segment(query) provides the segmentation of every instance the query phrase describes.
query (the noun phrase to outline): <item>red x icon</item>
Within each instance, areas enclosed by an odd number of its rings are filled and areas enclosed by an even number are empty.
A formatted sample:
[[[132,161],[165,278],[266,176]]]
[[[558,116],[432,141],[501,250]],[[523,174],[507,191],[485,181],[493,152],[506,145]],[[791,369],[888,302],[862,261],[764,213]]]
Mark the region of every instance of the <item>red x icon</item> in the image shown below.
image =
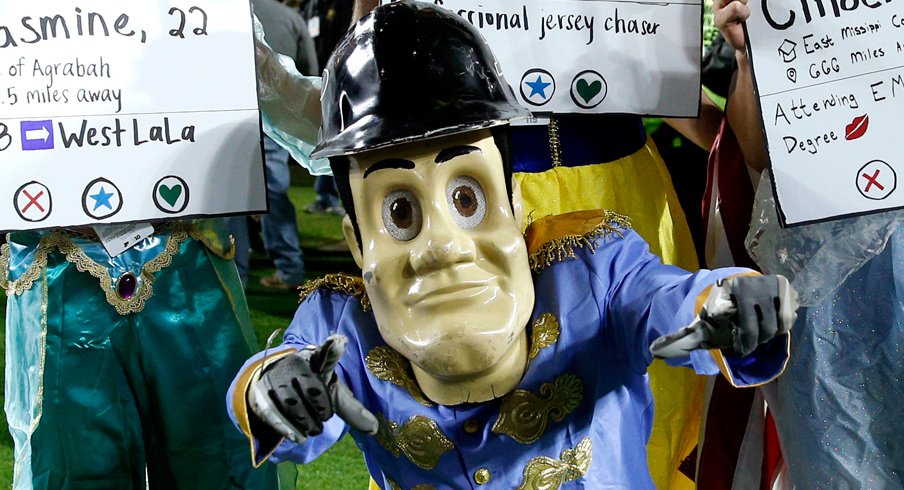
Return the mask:
[[[867,173],[861,174],[863,178],[867,179],[868,182],[865,187],[864,192],[869,192],[871,187],[874,185],[880,190],[884,190],[886,188],[879,183],[877,179],[880,172],[877,168],[871,177]]]
[[[857,187],[861,195],[866,198],[872,200],[881,200],[886,198],[895,190],[896,184],[896,174],[893,168],[886,162],[879,160],[872,160],[858,170],[857,175]]]
[[[23,194],[27,197],[29,201],[27,205],[22,209],[23,213],[27,212],[29,208],[33,205],[37,207],[41,212],[45,211],[44,207],[37,201],[44,195],[44,191],[39,192],[36,196],[31,196],[27,190],[23,190]]]
[[[48,188],[39,182],[33,181],[24,185],[16,192],[14,201],[17,214],[24,220],[30,222],[39,222],[44,220],[50,215],[52,202],[50,192]]]

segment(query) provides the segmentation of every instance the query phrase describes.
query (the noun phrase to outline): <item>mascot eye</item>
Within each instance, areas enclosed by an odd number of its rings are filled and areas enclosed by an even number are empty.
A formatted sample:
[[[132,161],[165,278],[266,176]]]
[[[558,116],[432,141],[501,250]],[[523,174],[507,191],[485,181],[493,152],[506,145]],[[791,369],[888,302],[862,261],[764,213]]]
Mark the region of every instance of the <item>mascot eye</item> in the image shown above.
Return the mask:
[[[410,191],[403,190],[390,193],[383,199],[382,210],[382,217],[385,228],[392,237],[400,241],[409,241],[413,239],[419,234],[422,224],[422,215],[418,201]]]
[[[483,189],[475,179],[465,176],[460,176],[451,180],[447,188],[447,200],[452,218],[459,226],[465,229],[472,229],[479,225],[485,217],[487,205]]]

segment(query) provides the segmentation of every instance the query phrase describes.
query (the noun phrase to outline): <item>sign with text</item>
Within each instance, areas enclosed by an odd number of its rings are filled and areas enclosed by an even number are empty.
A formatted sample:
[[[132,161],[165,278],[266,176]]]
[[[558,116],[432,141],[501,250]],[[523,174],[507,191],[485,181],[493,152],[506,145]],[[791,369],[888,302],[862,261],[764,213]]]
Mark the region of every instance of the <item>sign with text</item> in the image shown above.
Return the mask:
[[[124,2],[117,0],[48,0],[40,2],[0,2],[0,230],[20,230],[266,211],[266,192],[261,154],[251,10],[249,0],[191,0]]]
[[[810,223],[841,217],[904,207],[904,192],[897,190],[897,177],[904,168],[901,111],[904,106],[904,16],[901,9],[885,1],[859,0],[764,0],[750,3],[752,14],[746,25],[755,82],[758,89],[779,211],[785,226]]]
[[[477,27],[499,60],[504,75],[522,104],[535,113],[626,113],[646,115],[695,117],[698,113],[700,88],[702,0],[671,1],[625,0],[433,0],[435,4],[455,12]]]

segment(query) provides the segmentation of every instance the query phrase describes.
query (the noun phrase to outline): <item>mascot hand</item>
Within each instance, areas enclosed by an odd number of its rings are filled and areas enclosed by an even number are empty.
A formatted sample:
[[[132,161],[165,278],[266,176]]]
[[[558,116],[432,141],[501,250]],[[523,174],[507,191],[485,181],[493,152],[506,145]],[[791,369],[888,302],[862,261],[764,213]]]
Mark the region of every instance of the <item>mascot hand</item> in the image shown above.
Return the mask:
[[[741,276],[719,281],[712,288],[704,305],[695,321],[673,334],[660,337],[653,342],[650,349],[655,358],[670,358],[687,356],[690,351],[700,349],[726,349],[736,355],[747,356],[759,345],[788,332],[796,319],[796,311],[798,307],[798,295],[785,277],[780,275],[764,275],[760,276]]]
[[[309,436],[319,435],[323,429],[323,423],[335,413],[353,428],[368,434],[376,434],[378,426],[377,420],[352,394],[348,387],[339,381],[334,369],[346,347],[347,338],[340,335],[330,336],[321,346],[311,346],[278,360],[264,368],[262,375],[251,384],[248,396],[248,401],[252,411],[265,423],[281,435],[297,443],[302,443]]]

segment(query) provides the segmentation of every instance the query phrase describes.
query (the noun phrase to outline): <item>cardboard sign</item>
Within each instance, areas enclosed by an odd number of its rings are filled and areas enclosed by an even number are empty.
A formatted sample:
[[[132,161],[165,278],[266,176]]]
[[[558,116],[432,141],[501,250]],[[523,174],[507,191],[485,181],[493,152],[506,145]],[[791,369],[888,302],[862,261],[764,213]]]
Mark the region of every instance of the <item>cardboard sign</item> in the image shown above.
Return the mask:
[[[802,224],[904,207],[904,192],[897,189],[897,175],[904,175],[904,140],[900,135],[902,110],[904,106],[904,16],[894,3],[866,0],[767,0],[750,3],[752,14],[746,25],[755,80],[758,89],[779,211],[785,226]]]
[[[433,0],[435,4],[455,12],[477,27],[499,60],[504,75],[522,104],[535,113],[623,113],[682,117],[695,117],[698,113],[700,88],[702,0],[691,0],[678,2],[613,0],[591,1],[569,0]]]
[[[266,199],[256,88],[251,12],[249,0],[190,0],[186,2],[124,2],[116,0],[47,0],[40,2],[1,2],[0,12],[0,230],[16,230],[168,219],[265,211]]]

